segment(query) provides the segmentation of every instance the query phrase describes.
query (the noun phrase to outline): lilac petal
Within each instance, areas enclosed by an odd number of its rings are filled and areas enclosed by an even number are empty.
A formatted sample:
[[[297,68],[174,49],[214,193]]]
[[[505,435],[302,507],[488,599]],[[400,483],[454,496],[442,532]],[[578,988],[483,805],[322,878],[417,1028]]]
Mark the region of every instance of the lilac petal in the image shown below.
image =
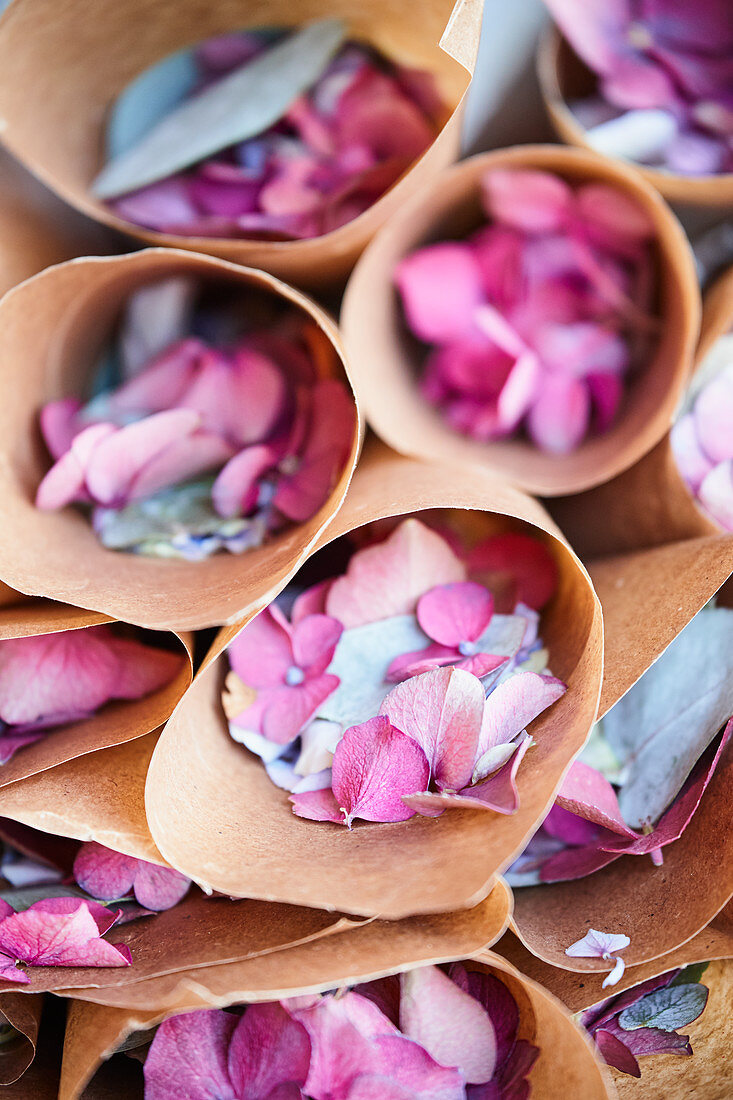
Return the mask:
[[[618,983],[621,979],[625,970],[625,962],[619,957],[615,959],[615,964],[612,970],[605,978],[602,983],[602,988],[612,987]]]
[[[571,957],[592,958],[603,958],[624,949],[630,945],[630,939],[627,935],[620,933],[611,933],[589,929],[585,936],[565,949],[565,954]]]
[[[594,1033],[593,1037],[600,1052],[607,1064],[619,1070],[624,1073],[637,1078],[641,1078],[641,1072],[637,1060],[623,1041],[605,1029],[600,1029]]]
[[[707,474],[714,468],[714,464],[702,448],[697,433],[693,413],[687,413],[674,424],[670,436],[670,441],[679,470],[692,492],[697,493]]]
[[[556,798],[557,805],[586,820],[625,837],[638,838],[639,834],[627,826],[622,816],[614,789],[600,772],[579,760],[575,760],[567,772]]]
[[[202,1100],[237,1100],[237,1095],[230,1079],[227,1066],[227,1051],[238,1020],[236,1016],[221,1010],[211,1009],[192,1012],[172,1017],[162,1022],[157,1029],[144,1064],[145,1092],[147,1100],[175,1100],[186,1095]]]
[[[79,430],[76,422],[78,413],[82,407],[81,402],[74,398],[66,398],[48,403],[42,408],[39,419],[42,434],[47,447],[55,461],[61,458],[70,448],[73,441]]]
[[[403,1034],[417,1042],[441,1065],[458,1067],[468,1083],[482,1083],[490,1080],[495,1070],[497,1051],[495,1032],[487,1011],[472,997],[463,991],[435,966],[426,966],[401,974],[400,1028]]]
[[[269,445],[261,444],[246,447],[228,461],[219,472],[212,488],[212,502],[218,514],[224,517],[230,517],[248,514],[257,504],[261,479],[266,473],[274,468],[278,459],[277,451]]]
[[[482,183],[482,194],[484,207],[488,215],[504,225],[530,233],[541,233],[552,232],[562,228],[568,218],[573,200],[573,193],[568,184],[557,176],[547,172],[528,170],[495,169],[486,173]]]
[[[244,683],[255,688],[273,687],[282,684],[287,670],[293,663],[292,649],[289,625],[275,606],[271,604],[241,630],[229,647],[229,659],[231,667]]]
[[[456,242],[446,242],[422,248],[402,260],[395,271],[395,281],[401,296],[408,324],[413,333],[426,343],[444,344],[464,338],[475,331],[475,311],[483,302],[480,270],[469,244]]]
[[[239,1100],[267,1100],[273,1089],[286,1084],[302,1086],[308,1074],[310,1059],[310,1041],[305,1028],[277,1003],[250,1005],[236,1027],[229,1045],[228,1062],[229,1076]]]
[[[420,598],[417,605],[417,619],[422,630],[437,643],[448,646],[459,646],[463,642],[472,643],[483,634],[491,619],[493,612],[493,597],[487,588],[473,582],[468,581],[435,587]]]
[[[414,812],[403,804],[402,795],[424,790],[427,786],[429,778],[428,762],[420,745],[393,726],[387,718],[380,716],[347,730],[336,749],[333,762],[333,791],[338,807],[343,810],[347,826],[357,817],[372,821],[401,821],[413,816]]]
[[[547,0],[547,5],[553,17],[575,49],[591,68],[602,73],[612,68],[624,43],[630,19],[628,0],[609,0],[600,8],[586,4],[584,0]]]
[[[440,788],[458,789],[469,782],[475,759],[485,702],[483,686],[476,677],[467,672],[450,668],[441,668],[412,678],[400,684],[389,693],[382,704],[382,713],[390,719],[391,723],[422,747],[429,764],[430,774]]]
[[[327,788],[290,795],[289,801],[293,804],[293,812],[298,816],[317,821],[329,821],[344,824],[344,814],[340,809],[330,786]]]
[[[73,899],[78,904],[74,912],[46,912],[39,903],[0,922],[0,950],[31,965],[42,966],[93,966],[116,967],[130,965],[129,951],[100,938],[98,926],[87,902]]]
[[[519,672],[497,685],[486,700],[476,752],[477,760],[491,748],[511,741],[537,717],[565,693],[566,687],[562,682],[554,677],[531,672]]]
[[[191,199],[188,180],[180,177],[171,177],[113,201],[111,205],[118,215],[129,222],[162,232],[166,231],[166,227],[174,225],[183,226],[190,222],[195,222],[198,212]]]
[[[545,376],[542,387],[528,415],[528,430],[536,445],[551,454],[567,454],[578,446],[587,432],[590,416],[590,403],[588,389],[584,381],[557,374]]]
[[[699,489],[699,501],[714,520],[726,530],[733,531],[733,459],[721,463],[706,475]]]
[[[110,900],[123,897],[131,892],[139,861],[135,858],[109,849],[96,842],[92,841],[82,844],[75,859],[73,871],[75,880],[81,888],[94,897],[106,900]]]
[[[145,908],[156,911],[166,910],[178,904],[187,893],[191,884],[191,880],[173,868],[160,866],[139,859],[134,884],[134,891],[137,901]]]
[[[36,507],[43,510],[56,510],[77,499],[85,499],[87,468],[94,450],[104,441],[115,434],[116,430],[113,424],[102,423],[92,425],[80,432],[74,439],[69,450],[52,466],[39,485],[35,501]]]

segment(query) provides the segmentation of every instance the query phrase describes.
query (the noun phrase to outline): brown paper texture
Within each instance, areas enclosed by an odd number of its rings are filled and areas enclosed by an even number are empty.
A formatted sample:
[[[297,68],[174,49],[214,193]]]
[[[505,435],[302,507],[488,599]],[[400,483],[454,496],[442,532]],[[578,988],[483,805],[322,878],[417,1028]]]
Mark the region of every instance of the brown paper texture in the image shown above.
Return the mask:
[[[518,770],[520,809],[512,817],[474,810],[452,810],[438,818],[415,817],[403,823],[358,826],[352,831],[295,817],[285,793],[273,785],[260,761],[230,739],[220,699],[227,658],[205,664],[163,732],[151,764],[146,791],[146,807],[153,838],[168,861],[203,885],[228,893],[398,919],[413,914],[444,911],[472,905],[488,894],[494,875],[510,862],[543,815],[569,763],[585,741],[596,711],[602,663],[599,608],[584,570],[536,502],[482,472],[416,463],[375,445],[368,448],[342,509],[318,545],[322,545],[369,521],[437,508],[452,509],[474,540],[492,531],[528,529],[547,543],[561,573],[558,592],[542,616],[542,635],[550,651],[552,671],[569,685],[569,691],[532,727],[537,743]],[[208,658],[214,657],[237,632],[233,627],[222,631]]]
[[[567,144],[590,150],[585,131],[568,107],[567,102],[591,93],[596,85],[595,75],[589,70],[555,28],[550,28],[540,43],[537,59],[538,74],[546,108],[558,136]],[[638,166],[637,171],[667,199],[676,203],[715,208],[727,208],[733,201],[733,174],[691,177],[679,175],[666,171]]]
[[[3,1045],[0,1055],[0,1086],[10,1085],[21,1077],[33,1061],[36,1051],[43,999],[39,996],[24,996],[14,993],[7,993],[0,996],[0,1022],[7,1022],[19,1032],[18,1037]]]
[[[91,217],[152,244],[204,251],[234,262],[259,267],[302,285],[321,286],[341,281],[378,227],[425,181],[458,156],[463,101],[477,55],[483,0],[424,0],[417,19],[411,6],[385,0],[296,0],[224,0],[205,6],[194,0],[179,0],[174,14],[155,0],[97,0],[92,20],[85,0],[24,0],[20,7],[6,13],[0,25],[0,68],[5,73],[0,99],[3,139],[18,158],[68,202]],[[381,199],[353,222],[320,238],[301,241],[269,242],[170,236],[149,231],[122,220],[89,194],[89,186],[102,165],[103,135],[108,109],[134,76],[171,53],[220,33],[257,26],[292,26],[327,17],[342,17],[354,37],[367,40],[393,59],[433,72],[451,116],[429,149]]]
[[[566,1095],[574,1100],[595,1100],[614,1095],[609,1076],[596,1059],[586,1039],[557,1001],[496,956],[487,953],[468,963],[471,968],[492,970],[509,988],[520,1010],[520,1036],[540,1047],[540,1054],[530,1075],[533,1100],[552,1100],[560,1068]],[[110,1056],[131,1031],[152,1026],[171,1012],[141,1009],[135,1012],[73,1001],[70,1006],[65,1043],[61,1087],[58,1100],[76,1100],[102,1059]],[[330,937],[310,947],[329,953],[340,940],[343,954],[331,961],[328,977],[315,984],[269,988],[259,982],[256,997],[243,997],[241,991],[223,986],[215,998],[205,999],[206,990],[201,986],[203,997],[181,1001],[176,1012],[214,1004],[221,1007],[247,1000],[271,1000],[307,989],[320,990],[369,979],[375,973],[371,966],[364,969],[356,940],[367,928]],[[297,949],[266,957],[268,962],[297,975],[298,956],[311,948]],[[381,973],[393,973],[421,963],[405,955],[400,963],[398,954],[392,951],[393,961]],[[257,968],[259,960],[250,965],[250,972]],[[428,918],[428,924],[446,918]],[[391,926],[397,932],[401,924]]]
[[[182,660],[178,671],[170,682],[157,691],[137,700],[112,700],[89,718],[50,729],[43,739],[20,750],[5,764],[0,766],[0,788],[78,757],[122,743],[152,732],[165,722],[189,685],[193,674],[193,636],[189,634],[174,635]],[[3,640],[86,628],[113,621],[100,614],[46,600],[24,597],[3,586],[4,591],[0,591],[0,647]],[[149,643],[153,640],[141,634],[140,640]]]
[[[577,496],[560,498],[547,502],[548,508],[576,551],[584,559],[696,538],[721,532],[719,526],[700,508],[681,475],[667,434],[654,448],[632,467],[606,483]],[[700,366],[716,340],[733,328],[733,267],[713,283],[704,296],[700,335],[695,355],[695,368]]]
[[[473,157],[442,173],[433,183],[403,207],[366,250],[349,281],[342,306],[341,322],[356,391],[371,426],[387,443],[403,453],[436,461],[460,461],[480,466],[533,493],[551,496],[576,493],[610,479],[639,460],[669,429],[689,371],[698,333],[700,304],[693,258],[680,225],[656,192],[631,169],[588,153],[556,146],[521,146]],[[536,168],[558,173],[572,183],[596,179],[616,186],[639,202],[655,225],[660,328],[658,342],[638,376],[629,383],[621,416],[608,432],[588,439],[569,455],[549,456],[522,438],[483,443],[456,433],[418,391],[418,373],[423,355],[407,331],[392,276],[397,264],[406,255],[428,242],[464,237],[486,221],[480,207],[480,179],[491,168]]]
[[[8,294],[0,307],[0,385],[5,396],[0,409],[0,494],[4,502],[4,521],[0,531],[0,577],[19,592],[57,599],[152,629],[198,629],[227,622],[253,608],[281,588],[299,566],[343,499],[360,447],[361,425],[355,433],[350,458],[327,502],[308,522],[293,526],[261,548],[239,555],[221,553],[203,562],[162,560],[107,550],[98,541],[87,518],[75,507],[44,513],[33,506],[36,489],[50,462],[38,430],[39,409],[49,400],[79,393],[122,303],[139,285],[177,273],[189,273],[204,280],[258,287],[302,309],[325,334],[334,347],[334,371],[349,384],[338,332],[330,318],[309,299],[268,275],[188,252],[154,249],[123,256],[77,260],[46,271]]]

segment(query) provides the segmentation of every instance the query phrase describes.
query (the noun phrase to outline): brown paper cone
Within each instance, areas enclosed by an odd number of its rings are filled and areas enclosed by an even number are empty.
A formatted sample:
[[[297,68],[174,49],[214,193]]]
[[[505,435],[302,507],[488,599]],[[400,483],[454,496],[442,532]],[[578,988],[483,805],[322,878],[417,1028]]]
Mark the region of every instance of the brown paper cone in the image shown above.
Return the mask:
[[[23,0],[19,7],[7,12],[0,25],[0,113],[4,122],[3,138],[11,150],[66,201],[96,219],[147,242],[203,251],[239,263],[262,268],[302,285],[321,286],[343,279],[375,231],[421,184],[458,156],[463,101],[475,65],[483,6],[478,0],[425,0],[416,19],[413,8],[383,0],[344,3],[333,0],[268,0],[224,0],[208,6],[189,0],[178,2],[174,13],[154,0],[98,0],[92,20],[84,0],[70,0],[61,7],[52,0]],[[291,26],[327,17],[345,19],[351,35],[371,43],[392,59],[433,72],[451,116],[429,149],[383,197],[356,220],[322,237],[303,241],[269,242],[172,236],[149,231],[122,220],[90,195],[89,186],[102,165],[103,132],[108,110],[133,77],[169,54],[220,33],[257,26]]]
[[[468,961],[471,968],[492,972],[509,987],[520,1011],[520,1037],[539,1046],[539,1055],[529,1077],[533,1100],[555,1100],[557,1080],[562,1073],[563,1091],[569,1100],[596,1100],[614,1096],[609,1074],[594,1055],[587,1039],[558,1001],[495,955],[488,952]],[[102,1059],[108,1058],[132,1031],[152,1027],[171,1012],[117,1009],[73,1001],[69,1008],[59,1100],[77,1100]],[[266,1001],[308,990],[321,990],[370,979],[376,971],[359,956],[360,948],[354,943],[364,930],[327,938],[312,947],[332,953],[337,941],[341,942],[341,955],[331,960],[330,974],[314,985],[298,982],[297,964],[303,948],[268,956],[266,961],[283,971],[288,967],[287,984],[268,988],[262,981],[255,981],[255,995],[244,997],[240,991],[231,989],[207,998],[205,988],[200,988],[201,996],[182,1001],[176,1012],[214,1005],[221,1007],[245,1001]],[[393,973],[418,965],[406,956],[401,963],[395,953],[393,963],[381,973]],[[248,965],[253,977],[260,964],[258,960]]]
[[[584,129],[568,106],[568,102],[592,93],[596,86],[596,77],[584,64],[556,29],[552,28],[544,36],[539,47],[537,59],[538,74],[546,108],[558,136],[568,144],[592,151]],[[668,171],[639,166],[638,171],[668,200],[678,203],[706,207],[729,207],[733,200],[733,174],[710,176],[681,176]]]
[[[537,743],[519,769],[520,808],[513,817],[473,810],[452,810],[438,818],[416,817],[402,823],[359,826],[352,831],[296,818],[285,793],[273,785],[260,761],[230,739],[220,697],[227,659],[206,663],[167,725],[151,763],[146,792],[146,806],[153,837],[168,861],[201,884],[231,895],[257,897],[398,919],[411,914],[444,911],[472,905],[489,892],[494,875],[511,860],[540,820],[569,763],[582,746],[595,715],[601,672],[599,609],[585,572],[535,501],[480,472],[414,463],[376,445],[368,449],[341,511],[320,541],[321,546],[367,522],[436,508],[451,509],[475,538],[492,531],[528,529],[545,542],[557,561],[561,579],[557,595],[542,615],[541,633],[550,650],[552,671],[570,686],[565,696],[532,726]],[[220,652],[237,631],[234,627],[222,631],[210,655]]]
[[[167,685],[139,700],[112,700],[89,718],[49,730],[43,739],[20,750],[6,763],[0,766],[0,788],[87,754],[129,741],[154,731],[167,720],[191,681],[193,670],[193,636],[187,634],[173,635],[180,649],[181,659],[179,670]],[[4,591],[0,591],[0,647],[5,639],[32,636],[86,628],[113,621],[102,615],[51,601],[24,597],[3,586]],[[150,643],[153,639],[143,634],[140,640]]]
[[[403,453],[436,461],[460,461],[478,465],[533,493],[552,496],[579,492],[608,480],[637,461],[668,431],[690,367],[699,325],[699,295],[692,255],[681,227],[659,196],[635,171],[588,153],[555,146],[521,146],[473,157],[444,172],[390,220],[389,226],[375,238],[357,265],[345,292],[341,321],[356,390],[370,424],[385,441]],[[480,207],[480,180],[492,168],[535,168],[557,173],[572,183],[595,180],[616,186],[635,200],[648,214],[654,226],[658,277],[658,314],[661,322],[658,343],[636,378],[629,383],[621,416],[607,433],[589,438],[569,455],[548,455],[523,439],[481,443],[451,429],[439,411],[427,402],[418,389],[418,371],[424,355],[408,332],[393,281],[394,270],[402,258],[428,242],[461,238],[486,221]]]
[[[63,1042],[63,1016],[59,1006],[54,1006],[57,1010],[49,1012],[51,1005],[46,1001],[41,1022],[36,1055],[32,1062],[20,1079],[2,1089],[3,1100],[57,1100],[59,1088]],[[83,1100],[113,1100],[112,1096],[102,1098],[102,1094],[93,1098],[91,1094]],[[27,1002],[42,1001],[41,997],[25,997]]]
[[[681,475],[667,434],[653,449],[632,467],[610,481],[578,496],[560,498],[548,502],[548,508],[577,552],[584,559],[710,535],[720,531],[718,525],[700,508]],[[733,328],[733,267],[713,283],[704,296],[700,336],[695,356],[695,366],[699,367],[715,342]]]
[[[348,383],[337,328],[324,312],[309,299],[270,276],[207,257],[181,251],[148,250],[124,256],[74,261],[42,273],[9,294],[0,308],[0,382],[6,395],[0,410],[0,488],[5,510],[0,536],[0,576],[20,592],[57,599],[153,629],[197,629],[223,623],[257,607],[288,581],[342,502],[360,447],[360,425],[355,432],[349,461],[327,502],[307,523],[295,525],[264,546],[241,555],[219,554],[203,562],[170,561],[107,550],[99,542],[86,517],[74,506],[48,513],[34,508],[35,489],[51,463],[38,433],[38,414],[45,401],[81,392],[89,370],[126,297],[139,285],[177,273],[188,273],[207,281],[264,290],[302,310],[323,331],[334,348],[334,371]]]
[[[39,996],[24,996],[14,993],[7,993],[0,996],[0,1023],[8,1022],[19,1034],[3,1045],[0,1054],[0,1086],[7,1086],[18,1080],[25,1072],[35,1057],[43,999]]]

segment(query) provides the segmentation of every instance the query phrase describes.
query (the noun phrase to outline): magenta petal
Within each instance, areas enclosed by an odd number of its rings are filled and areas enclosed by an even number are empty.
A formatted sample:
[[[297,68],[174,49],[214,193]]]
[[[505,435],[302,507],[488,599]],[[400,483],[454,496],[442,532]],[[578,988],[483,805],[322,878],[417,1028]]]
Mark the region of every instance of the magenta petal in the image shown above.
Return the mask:
[[[550,836],[559,840],[568,845],[580,847],[595,844],[601,834],[599,827],[592,822],[562,807],[556,801],[543,823],[542,830]]]
[[[172,1017],[162,1022],[157,1029],[144,1064],[146,1100],[179,1100],[183,1096],[195,1097],[199,1100],[238,1100],[228,1072],[227,1055],[230,1041],[237,1024],[237,1016],[221,1010],[211,1009],[192,1012]]]
[[[175,225],[181,226],[197,218],[198,213],[190,198],[188,181],[178,177],[172,177],[115,200],[111,205],[120,217],[135,224],[144,226],[159,231],[165,231],[166,226]]]
[[[600,772],[579,760],[575,760],[572,764],[563,781],[556,799],[557,804],[566,810],[583,818],[588,821],[626,837],[637,838],[638,834],[627,826],[622,816],[615,791],[611,785]]]
[[[42,966],[93,966],[116,967],[129,965],[129,952],[100,938],[98,927],[87,902],[74,899],[77,903],[76,911],[59,913],[45,911],[37,904],[0,922],[0,950],[31,965]],[[58,901],[67,899],[52,899]]]
[[[474,642],[487,628],[493,614],[493,598],[489,590],[474,582],[460,582],[449,585],[437,586],[420,598],[417,607],[417,619],[422,630],[436,642],[448,646],[458,646],[463,642]]]
[[[109,849],[96,842],[92,841],[82,844],[75,858],[73,872],[78,885],[94,897],[106,900],[122,898],[131,892],[139,861],[135,858]]]
[[[300,685],[275,689],[266,704],[263,713],[261,731],[266,738],[280,744],[287,744],[296,737],[303,727],[315,714],[320,705],[335,691],[340,682],[337,676],[330,674],[323,674],[307,678]]]
[[[587,386],[583,380],[557,374],[545,376],[540,392],[528,415],[528,429],[535,444],[550,454],[567,454],[576,448],[587,433],[590,416],[590,400]]]
[[[260,487],[260,482],[264,475],[276,465],[278,456],[274,448],[268,445],[259,444],[244,448],[224,465],[217,477],[212,488],[212,499],[214,507],[220,516],[227,517],[246,515],[256,506]]]
[[[420,1044],[401,1035],[382,1035],[373,1044],[375,1081],[387,1082],[387,1088],[391,1085],[400,1085],[410,1100],[463,1100],[465,1089],[462,1075],[458,1069],[441,1066]],[[390,1096],[388,1091],[383,1094],[375,1090],[360,1093],[358,1077],[352,1085],[348,1100],[361,1096],[362,1100],[381,1100],[381,1095]]]
[[[595,427],[598,434],[603,434],[611,428],[617,417],[622,402],[624,389],[622,379],[616,375],[607,373],[605,374],[588,374],[586,379],[595,414]]]
[[[475,312],[483,300],[480,270],[469,244],[447,242],[424,247],[401,261],[395,272],[395,281],[401,295],[408,323],[414,334],[427,343],[443,344],[461,339],[475,331]]]
[[[303,1085],[308,1074],[310,1059],[310,1040],[304,1027],[277,1003],[250,1005],[236,1027],[229,1046],[228,1063],[229,1075],[239,1100],[268,1100],[273,1089],[286,1084]]]
[[[641,1078],[641,1070],[635,1057],[621,1040],[605,1029],[600,1029],[593,1033],[593,1038],[606,1063],[624,1073],[637,1078]]]
[[[480,681],[468,672],[451,668],[440,668],[412,678],[400,684],[389,693],[382,704],[382,713],[388,717],[392,724],[422,747],[430,767],[430,773],[440,788],[460,789],[470,780],[474,762],[485,702],[484,690]]]
[[[340,810],[331,788],[300,793],[289,796],[289,800],[293,805],[293,812],[297,815],[314,821],[331,821],[344,825],[344,813]]]
[[[69,450],[49,470],[38,487],[35,503],[38,508],[44,510],[53,510],[62,507],[75,500],[85,499],[87,468],[94,450],[104,441],[115,434],[116,430],[113,424],[102,423],[92,425],[80,432],[74,439]]]
[[[0,980],[23,984],[28,984],[30,981],[30,977],[26,971],[17,967],[14,961],[7,956],[0,955]]]
[[[104,905],[90,899],[80,899],[76,896],[47,897],[36,902],[30,907],[35,912],[62,916],[75,913],[81,903],[85,905],[94,920],[100,935],[104,935],[110,928],[117,924],[122,910],[118,909],[114,910]]]
[[[505,225],[530,233],[551,232],[562,228],[568,218],[573,200],[573,193],[568,184],[557,176],[547,172],[528,170],[495,169],[485,174],[482,186],[484,206],[488,215]]]
[[[335,751],[333,762],[333,793],[339,807],[344,813],[348,827],[355,817],[371,821],[402,821],[414,815],[402,800],[402,795],[425,790],[429,779],[428,763],[422,748],[413,740],[391,724],[388,718],[380,716],[346,730]]]
[[[509,760],[493,774],[483,781],[471,787],[465,788],[460,794],[464,797],[484,804],[494,811],[509,815],[516,813],[519,805],[519,799],[516,778],[519,767],[532,742],[528,736],[518,742],[515,751]]]
[[[76,421],[77,414],[82,407],[81,402],[74,398],[67,398],[47,403],[42,409],[39,418],[42,435],[47,447],[55,462],[70,449],[73,440],[79,431]]]
[[[309,675],[319,675],[324,672],[333,658],[336,647],[344,629],[339,621],[327,615],[315,614],[303,618],[293,627],[292,640],[292,649],[295,664],[307,671]]]
[[[585,877],[607,866],[620,857],[621,853],[610,853],[600,850],[597,845],[587,847],[570,848],[556,854],[543,862],[540,873],[540,878],[543,883],[574,880]]]
[[[283,684],[286,672],[293,663],[293,658],[289,625],[274,604],[264,610],[243,628],[230,645],[229,658],[231,667],[244,683],[255,688],[274,687]]]
[[[397,683],[414,676],[448,665],[457,665],[460,655],[455,647],[433,644],[421,650],[409,652],[398,656],[389,664],[385,678],[386,682]]]
[[[160,866],[139,859],[134,884],[134,891],[137,901],[147,909],[158,911],[169,909],[180,902],[189,890],[191,880],[173,868]]]
[[[493,747],[510,742],[537,717],[565,693],[567,687],[554,677],[530,672],[518,672],[497,686],[490,694],[486,701],[477,748],[477,758]]]

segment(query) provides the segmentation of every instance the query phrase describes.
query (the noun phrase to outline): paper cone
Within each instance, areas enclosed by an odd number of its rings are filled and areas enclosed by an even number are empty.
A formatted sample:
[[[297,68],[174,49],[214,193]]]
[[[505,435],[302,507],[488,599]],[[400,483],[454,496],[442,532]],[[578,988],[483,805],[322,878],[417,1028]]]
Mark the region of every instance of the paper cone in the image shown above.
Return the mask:
[[[0,536],[0,576],[20,592],[57,599],[153,629],[197,629],[220,624],[257,607],[283,585],[301,563],[341,503],[359,451],[361,434],[356,428],[349,461],[325,505],[306,523],[293,526],[264,546],[240,555],[222,553],[202,562],[164,560],[106,550],[97,539],[87,518],[74,506],[50,513],[36,509],[33,502],[37,486],[51,464],[38,431],[38,414],[45,401],[82,392],[87,375],[124,301],[133,290],[148,282],[174,274],[187,273],[206,281],[263,290],[302,310],[323,331],[334,348],[334,372],[348,382],[336,326],[316,304],[270,276],[192,253],[157,249],[116,257],[79,260],[48,270],[14,290],[0,305],[0,376],[6,396],[0,411],[0,488],[5,510]]]
[[[92,20],[84,0],[72,0],[61,7],[52,0],[24,0],[0,22],[0,113],[4,122],[3,141],[27,166],[72,205],[92,217],[147,242],[203,251],[239,263],[263,268],[302,285],[321,286],[343,279],[374,232],[420,185],[458,156],[462,113],[460,109],[476,61],[483,5],[480,0],[432,0],[421,3],[418,19],[412,8],[382,0],[345,4],[330,0],[271,0],[266,6],[253,0],[228,0],[210,5],[181,0],[174,12],[154,0],[98,0]],[[212,239],[158,234],[124,221],[90,195],[89,186],[101,167],[107,111],[133,77],[170,54],[220,33],[260,26],[292,26],[326,17],[343,18],[353,36],[373,44],[392,59],[433,72],[451,116],[429,149],[383,197],[356,220],[328,234],[311,240],[278,242]]]
[[[537,65],[540,83],[546,107],[552,123],[559,137],[568,144],[592,151],[586,132],[568,106],[568,102],[593,93],[597,83],[595,74],[590,71],[555,28],[551,28],[542,39],[538,50]],[[715,208],[729,208],[733,200],[733,174],[702,176],[683,176],[664,170],[640,166],[637,171],[668,200],[683,204]]]
[[[664,864],[656,868],[647,857],[626,856],[582,879],[515,890],[514,928],[528,949],[540,959],[564,969],[579,971],[609,970],[609,963],[596,959],[568,958],[564,950],[591,928],[628,934],[632,942],[622,955],[630,967],[655,960],[682,945],[707,926],[733,895],[733,820],[727,810],[733,797],[733,742],[726,749],[694,815],[680,839],[664,848]],[[713,597],[733,571],[733,534],[686,542],[594,563],[589,566],[604,614],[606,665],[599,714],[601,718],[653,663],[708,600]],[[726,587],[719,600],[729,606],[732,593]]]
[[[596,712],[601,672],[599,609],[585,572],[535,501],[480,472],[415,463],[378,446],[369,447],[340,513],[319,542],[321,546],[367,522],[437,508],[450,509],[474,538],[492,531],[527,529],[544,541],[557,561],[560,575],[559,591],[542,616],[541,633],[549,648],[552,671],[569,685],[568,693],[531,727],[537,743],[519,769],[520,809],[512,817],[473,810],[452,810],[435,819],[417,816],[399,824],[364,824],[351,831],[295,817],[286,794],[273,785],[260,761],[230,739],[220,699],[227,658],[205,664],[164,730],[150,766],[145,804],[154,839],[167,860],[201,884],[232,895],[257,897],[397,919],[416,913],[446,911],[474,904],[488,893],[495,874],[508,864],[545,812],[567,766],[584,742]],[[237,632],[234,626],[221,632],[210,657],[221,651]]]
[[[35,1056],[43,999],[39,996],[22,996],[15,993],[7,993],[0,996],[0,1023],[8,1022],[19,1034],[3,1045],[0,1054],[0,1086],[7,1086],[18,1080],[31,1064]]]
[[[63,1008],[60,1002],[56,1003],[53,999],[46,999],[43,1010],[38,1039],[36,1056],[21,1078],[14,1083],[3,1087],[2,1092],[3,1100],[57,1100],[59,1090],[64,1027]],[[106,1096],[101,1093],[91,1094],[83,1100],[118,1100],[111,1093]],[[21,999],[29,1003],[43,1001],[42,997],[26,997]]]
[[[655,191],[631,169],[587,153],[555,146],[519,146],[473,157],[442,173],[399,211],[363,254],[348,284],[343,303],[341,321],[355,388],[370,425],[386,442],[403,453],[436,461],[460,461],[478,465],[533,493],[551,496],[575,493],[608,480],[638,461],[668,431],[691,365],[699,323],[699,294],[691,251],[680,225]],[[603,181],[627,193],[646,211],[655,228],[660,329],[657,343],[636,378],[629,381],[621,413],[609,432],[590,437],[569,455],[548,455],[522,438],[481,443],[454,431],[419,391],[418,380],[424,353],[407,330],[393,277],[399,260],[429,242],[463,238],[487,220],[480,207],[480,181],[488,170],[533,168],[554,172],[572,182]]]
[[[567,1100],[596,1100],[614,1096],[608,1073],[595,1056],[588,1041],[558,1001],[495,955],[487,952],[467,961],[470,968],[491,972],[508,986],[520,1010],[520,1036],[539,1047],[539,1056],[529,1076],[533,1100],[554,1100],[560,1072]],[[297,965],[308,948],[282,952],[249,963],[251,995],[245,996],[241,988],[226,989],[223,981],[213,996],[205,985],[199,985],[195,995],[181,1001],[176,1013],[214,1005],[218,1007],[244,1002],[272,1000],[306,991],[317,991],[370,979],[377,973],[393,973],[419,965],[406,954],[401,961],[394,950],[392,962],[378,972],[361,953],[359,938],[366,929],[331,937],[311,946],[331,955],[331,966],[316,983],[300,981]],[[59,1100],[77,1100],[103,1058],[108,1058],[132,1031],[152,1027],[172,1012],[163,1010],[130,1010],[73,1002],[69,1008]],[[268,975],[258,973],[263,962],[287,975],[286,984],[267,987]],[[397,933],[400,924],[391,927]]]
[[[6,763],[0,766],[0,788],[73,759],[129,741],[154,731],[166,721],[191,681],[193,670],[193,635],[173,633],[169,641],[179,649],[181,660],[179,669],[170,682],[151,694],[136,700],[111,700],[90,717],[48,730],[43,739],[20,750]],[[3,586],[0,592],[0,647],[5,639],[32,636],[86,628],[113,621],[105,616],[48,600],[24,597]],[[136,637],[148,644],[155,644],[156,638],[136,631]]]
[[[700,507],[681,475],[671,445],[668,433],[653,450],[633,466],[609,482],[580,495],[548,501],[548,508],[575,549],[583,559],[709,535],[720,531],[719,527]],[[695,367],[699,367],[715,342],[733,328],[733,267],[716,280],[704,296],[700,336],[695,357]],[[695,385],[693,373],[690,385]]]

